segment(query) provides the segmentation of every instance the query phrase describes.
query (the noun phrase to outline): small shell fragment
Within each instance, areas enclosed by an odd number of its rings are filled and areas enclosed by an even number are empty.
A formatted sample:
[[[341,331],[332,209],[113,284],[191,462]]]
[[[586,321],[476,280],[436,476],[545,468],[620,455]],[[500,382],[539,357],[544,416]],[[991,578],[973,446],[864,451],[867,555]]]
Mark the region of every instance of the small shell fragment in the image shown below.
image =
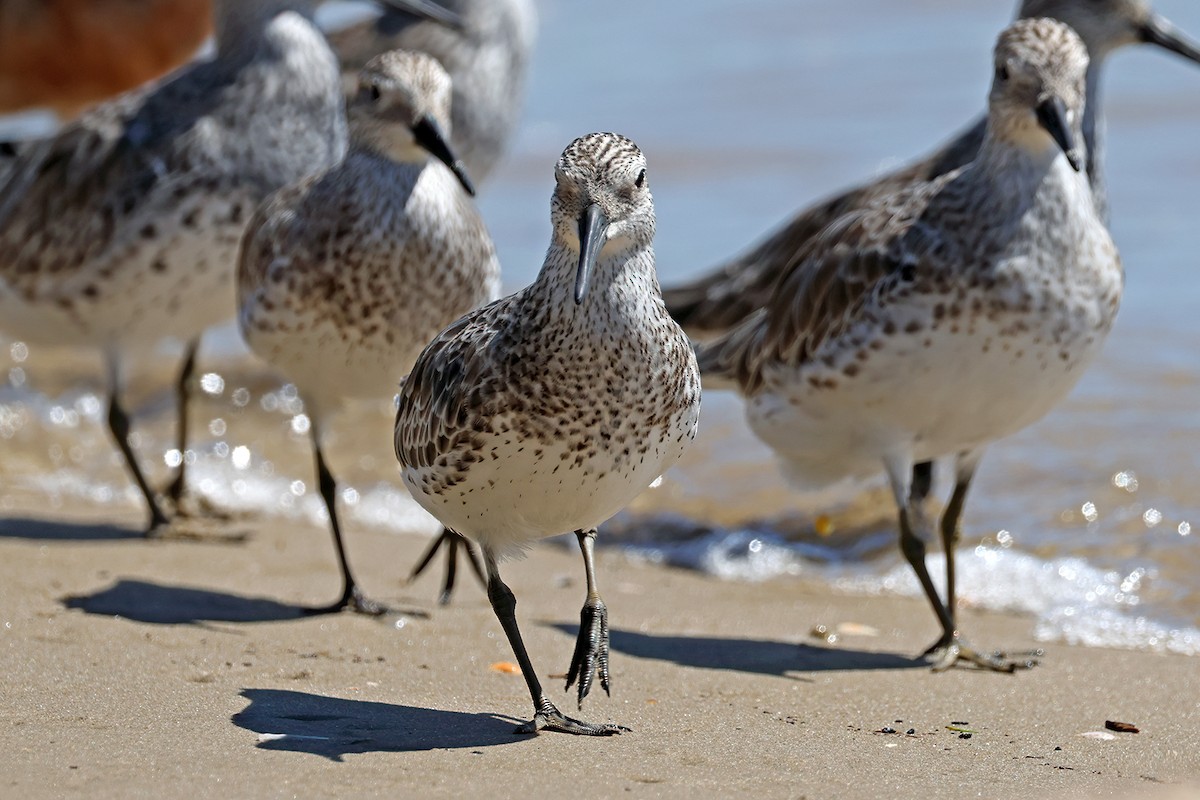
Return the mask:
[[[843,622],[836,625],[836,633],[843,635],[851,635],[871,637],[875,637],[880,635],[880,631],[876,628],[865,624],[852,622]]]
[[[1105,725],[1106,729],[1113,731],[1125,733],[1139,733],[1140,729],[1136,725],[1129,723],[1111,720],[1106,720]]]
[[[1079,734],[1079,735],[1086,738],[1101,740],[1112,740],[1116,738],[1115,735],[1106,731],[1090,731]]]

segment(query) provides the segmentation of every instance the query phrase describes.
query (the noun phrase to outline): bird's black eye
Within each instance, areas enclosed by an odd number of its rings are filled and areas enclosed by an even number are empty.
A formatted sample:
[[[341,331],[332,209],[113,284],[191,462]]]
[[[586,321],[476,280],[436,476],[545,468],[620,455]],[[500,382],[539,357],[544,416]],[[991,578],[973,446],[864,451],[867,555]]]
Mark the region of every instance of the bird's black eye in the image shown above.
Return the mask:
[[[642,169],[635,180],[635,185],[637,188],[641,188],[645,185],[646,173],[645,169]]]
[[[381,95],[380,88],[376,85],[373,84],[368,87],[368,96],[372,102],[376,102],[380,99]]]
[[[1006,65],[999,65],[996,69],[996,80],[1000,82],[1008,81],[1009,77],[1009,71]]]

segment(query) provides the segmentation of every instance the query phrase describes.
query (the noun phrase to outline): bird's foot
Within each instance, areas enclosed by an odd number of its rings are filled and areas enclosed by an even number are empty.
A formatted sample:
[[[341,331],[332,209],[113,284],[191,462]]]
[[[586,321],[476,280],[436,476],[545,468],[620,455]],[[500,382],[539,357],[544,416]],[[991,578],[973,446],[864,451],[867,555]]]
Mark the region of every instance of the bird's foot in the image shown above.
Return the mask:
[[[1038,658],[1043,655],[1043,651],[1037,650],[1011,655],[1000,651],[986,652],[979,651],[956,633],[944,635],[922,654],[931,663],[933,671],[940,672],[962,663],[980,669],[998,672],[1011,673],[1021,669],[1030,669],[1038,665]]]
[[[581,621],[574,652],[566,680],[565,690],[569,690],[578,678],[578,707],[582,709],[582,702],[589,693],[598,672],[601,686],[610,696],[609,648],[609,631],[607,610],[600,598],[586,602],[581,611]]]
[[[346,594],[335,603],[324,606],[303,609],[306,616],[314,616],[344,612],[349,612],[378,617],[389,612],[389,607],[366,596],[357,586],[353,586]]]
[[[228,523],[250,519],[257,515],[251,511],[235,511],[218,506],[205,496],[187,492],[177,478],[167,488],[164,495],[177,518],[219,523]]]
[[[541,701],[536,707],[534,719],[514,729],[514,734],[537,734],[543,730],[590,736],[608,736],[631,732],[629,728],[611,723],[598,724],[588,723],[565,716],[547,699],[543,697]]]
[[[178,517],[168,518],[160,512],[154,514],[144,534],[146,540],[164,542],[181,542],[227,544],[241,544],[249,538],[248,530],[230,530],[227,526],[206,524],[198,520]]]
[[[474,572],[482,585],[487,586],[483,567],[467,539],[453,530],[444,528],[442,533],[426,550],[406,581],[411,584],[430,564],[440,550],[444,547],[446,551],[446,570],[442,588],[438,599],[439,605],[448,605],[450,601],[456,581],[459,548],[465,551]]]

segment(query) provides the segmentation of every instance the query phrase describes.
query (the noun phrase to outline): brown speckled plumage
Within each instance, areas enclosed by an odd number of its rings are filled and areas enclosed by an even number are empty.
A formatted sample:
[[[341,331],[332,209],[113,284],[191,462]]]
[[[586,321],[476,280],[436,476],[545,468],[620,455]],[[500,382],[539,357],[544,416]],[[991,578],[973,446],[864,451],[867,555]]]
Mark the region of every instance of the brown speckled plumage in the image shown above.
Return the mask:
[[[987,133],[976,162],[926,183],[912,184],[834,222],[808,243],[801,257],[780,279],[772,301],[725,335],[698,349],[705,385],[735,387],[746,397],[749,426],[777,453],[789,474],[805,485],[822,485],[887,470],[901,514],[901,543],[946,630],[938,646],[944,667],[962,655],[954,627],[952,554],[963,495],[984,447],[1038,420],[1066,395],[1098,352],[1115,319],[1123,285],[1120,258],[1097,211],[1088,181],[1067,160],[1079,164],[1086,53],[1080,39],[1062,23],[1041,19],[1019,21],[1003,33],[997,45]],[[923,537],[913,532],[924,490],[913,489],[913,465],[944,456],[955,456],[959,483],[943,531],[949,566],[950,603],[942,605],[925,572]],[[975,654],[976,664],[1009,667]]]
[[[394,51],[372,59],[360,76],[361,88],[350,105],[351,146],[343,162],[272,195],[257,211],[246,232],[239,268],[240,328],[251,350],[283,371],[296,384],[313,423],[312,432],[325,495],[346,583],[342,601],[367,605],[355,592],[340,541],[332,479],[320,453],[322,432],[347,400],[387,401],[424,346],[451,321],[499,294],[499,268],[491,239],[466,189],[451,168],[456,162],[443,137],[449,129],[450,78],[431,56]],[[446,163],[430,154],[439,151]]]
[[[448,527],[480,542],[488,572],[489,596],[521,664],[535,707],[534,721],[518,730],[529,733],[543,728],[592,735],[621,732],[619,726],[596,726],[566,718],[546,699],[516,627],[514,598],[499,577],[497,559],[541,537],[575,530],[579,536],[588,576],[588,595],[568,685],[579,675],[581,704],[598,666],[603,687],[608,688],[607,619],[595,585],[591,551],[594,528],[629,502],[678,459],[695,434],[700,404],[699,374],[686,336],[665,312],[655,274],[652,244],[655,222],[643,155],[629,139],[613,134],[593,134],[573,141],[558,161],[551,212],[553,240],[538,278],[526,289],[465,316],[426,347],[401,390],[394,441],[406,485],[421,504]],[[581,280],[591,262],[586,253],[596,254],[590,283]]]

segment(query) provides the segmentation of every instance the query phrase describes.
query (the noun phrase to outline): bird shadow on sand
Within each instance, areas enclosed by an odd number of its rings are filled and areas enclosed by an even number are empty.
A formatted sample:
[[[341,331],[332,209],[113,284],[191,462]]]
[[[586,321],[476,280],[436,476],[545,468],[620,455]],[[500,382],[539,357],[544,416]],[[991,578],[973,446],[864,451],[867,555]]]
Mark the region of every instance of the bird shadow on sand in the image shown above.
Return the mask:
[[[683,666],[706,669],[725,670],[797,678],[800,674],[830,671],[857,671],[895,669],[928,668],[928,662],[898,654],[845,648],[822,647],[782,641],[719,637],[658,635],[626,630],[612,629],[610,636],[611,650],[638,657],[671,662]],[[577,626],[555,623],[553,627],[573,637],[577,634]]]
[[[306,753],[341,763],[344,755],[374,752],[404,752],[485,747],[519,742],[528,738],[513,734],[518,721],[492,714],[475,714],[359,700],[351,700],[286,690],[266,689],[243,689],[240,694],[251,702],[248,707],[230,717],[234,725],[258,734],[258,749]]]
[[[120,580],[110,587],[88,595],[67,596],[61,601],[66,608],[78,609],[90,614],[121,617],[135,621],[156,624],[180,624],[210,622],[261,622],[300,619],[305,616],[305,608],[265,598],[250,597],[205,589],[163,585],[137,580]]]
[[[86,521],[69,521],[16,517],[0,519],[0,539],[21,539],[39,541],[111,541],[144,539],[144,532],[139,529],[109,524]]]

